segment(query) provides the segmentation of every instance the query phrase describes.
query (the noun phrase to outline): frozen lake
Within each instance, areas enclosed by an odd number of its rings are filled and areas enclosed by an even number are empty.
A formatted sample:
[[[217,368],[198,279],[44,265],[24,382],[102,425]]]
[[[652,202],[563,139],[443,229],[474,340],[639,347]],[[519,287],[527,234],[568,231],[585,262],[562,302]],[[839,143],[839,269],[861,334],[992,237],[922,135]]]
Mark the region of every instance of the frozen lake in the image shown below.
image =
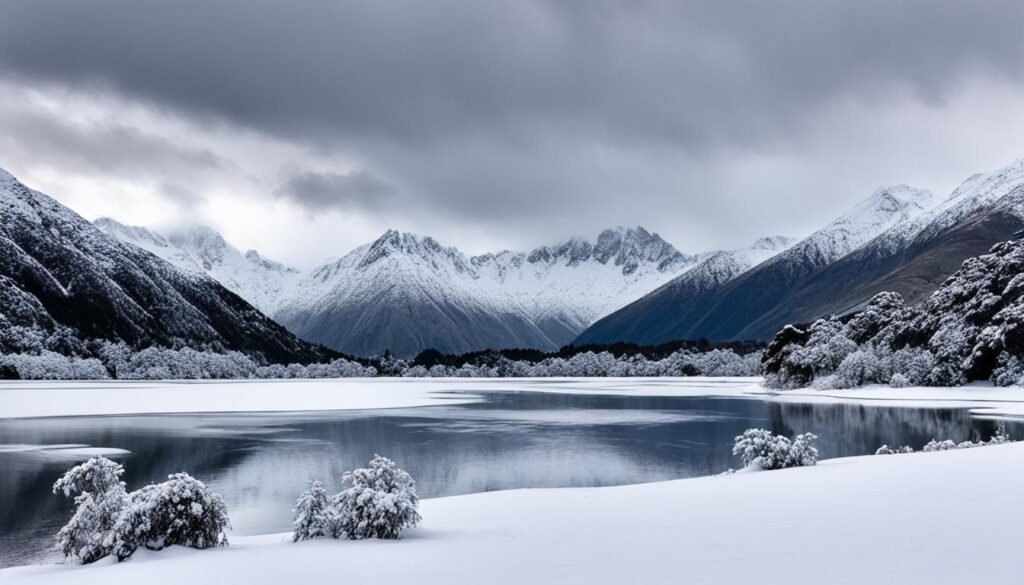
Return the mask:
[[[288,531],[293,503],[311,479],[320,479],[333,491],[339,490],[342,471],[365,464],[375,452],[392,458],[416,477],[420,495],[426,498],[515,488],[597,486],[647,482],[714,474],[738,465],[731,453],[732,437],[755,425],[788,435],[810,431],[820,435],[819,448],[823,458],[872,453],[880,444],[921,446],[932,438],[960,440],[989,436],[993,422],[974,419],[965,410],[906,408],[828,403],[804,404],[769,402],[751,398],[657,397],[474,391],[483,401],[407,408],[296,413],[182,414],[99,416],[0,420],[0,567],[54,559],[53,536],[69,516],[72,503],[49,492],[56,477],[88,453],[101,448],[125,464],[128,487],[134,489],[177,471],[188,471],[225,496],[236,535]]]

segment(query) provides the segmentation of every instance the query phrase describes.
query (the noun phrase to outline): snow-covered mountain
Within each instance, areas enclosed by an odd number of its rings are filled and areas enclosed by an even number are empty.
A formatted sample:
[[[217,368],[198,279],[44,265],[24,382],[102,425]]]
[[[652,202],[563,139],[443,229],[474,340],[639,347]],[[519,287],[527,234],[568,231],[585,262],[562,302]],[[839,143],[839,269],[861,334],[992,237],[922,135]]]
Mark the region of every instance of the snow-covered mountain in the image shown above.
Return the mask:
[[[183,271],[138,247],[127,245],[108,235],[50,197],[30,189],[0,169],[0,351],[18,352],[45,349],[68,353],[82,353],[88,340],[120,341],[136,348],[157,344],[168,346],[183,345],[199,349],[236,350],[282,362],[307,361],[325,356],[325,352],[300,340],[237,296],[206,275]]]
[[[746,271],[723,271],[727,278],[709,279],[706,287],[690,281],[693,277],[687,274],[628,306],[598,321],[577,338],[576,344],[628,341],[639,343],[660,343],[678,339],[727,339],[740,338],[739,332],[779,303],[800,280],[843,257],[889,229],[927,213],[941,202],[932,192],[899,185],[878,190],[844,214],[793,246]]]
[[[400,356],[411,356],[428,347],[455,354],[479,349],[516,347],[554,349],[568,342],[593,321],[639,297],[697,264],[698,258],[682,254],[657,235],[640,228],[619,228],[602,232],[594,241],[574,238],[557,245],[538,248],[530,252],[503,252],[470,257],[454,248],[443,246],[431,238],[393,231],[331,263],[313,270],[297,286],[303,293],[282,304],[273,316],[301,337],[345,352],[361,355],[379,353],[387,349]]]
[[[266,314],[272,314],[280,304],[290,297],[292,290],[301,275],[297,269],[262,258],[255,249],[243,253],[225,241],[221,234],[206,226],[192,226],[171,231],[165,235],[146,227],[127,226],[109,218],[100,218],[94,222],[97,227],[109,235],[119,240],[142,248],[186,271],[202,274],[207,274]]]
[[[972,176],[932,210],[893,227],[839,260],[794,283],[784,299],[740,331],[739,335],[766,337],[777,331],[780,323],[803,323],[831,313],[842,314],[857,310],[870,298],[882,291],[898,292],[908,303],[913,304],[924,300],[968,258],[985,254],[996,243],[1009,239],[1024,226],[1024,158],[997,170]]]

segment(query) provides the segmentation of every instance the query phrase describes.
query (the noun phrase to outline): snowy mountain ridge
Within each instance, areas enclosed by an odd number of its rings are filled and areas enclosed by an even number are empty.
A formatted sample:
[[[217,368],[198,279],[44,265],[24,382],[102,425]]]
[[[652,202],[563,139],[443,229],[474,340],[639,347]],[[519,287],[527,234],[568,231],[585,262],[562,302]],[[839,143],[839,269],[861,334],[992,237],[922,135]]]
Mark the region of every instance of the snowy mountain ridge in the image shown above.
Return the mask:
[[[757,244],[752,250],[717,254],[640,299],[602,318],[589,327],[575,340],[575,344],[627,342],[654,344],[680,339],[729,339],[780,301],[797,281],[837,261],[883,232],[923,214],[940,203],[931,192],[902,185],[896,185],[880,189],[822,228],[795,244],[786,241],[775,251],[768,243],[769,250],[759,254]]]
[[[99,218],[93,224],[107,234],[123,242],[137,246],[169,262],[182,270],[196,274],[206,274],[268,315],[273,313],[277,306],[288,298],[300,275],[299,270],[262,258],[254,249],[243,253],[225,241],[218,232],[206,226],[193,226],[169,232],[166,236],[150,228],[135,226],[128,226],[109,218]]]
[[[491,347],[525,347],[554,349],[567,343],[593,321],[625,305],[716,254],[685,255],[660,237],[640,227],[606,229],[593,240],[576,237],[525,252],[504,251],[470,256],[453,247],[444,246],[431,237],[390,230],[343,256],[305,273],[263,258],[254,249],[242,254],[213,229],[197,226],[166,233],[143,227],[128,226],[104,217],[94,224],[109,235],[150,252],[189,273],[210,276],[302,337],[354,354],[380,353],[387,349],[406,355],[432,346],[452,351],[469,351]],[[773,237],[760,239],[730,271],[745,269],[787,245],[787,238]],[[420,316],[439,310],[444,315],[422,323]],[[351,314],[355,307],[365,307],[360,317]],[[417,313],[403,322],[399,316]],[[430,328],[444,329],[435,335]]]
[[[303,294],[283,303],[273,316],[300,335],[355,354],[379,353],[385,349],[407,356],[429,347],[457,353],[490,347],[527,347],[554,349],[567,343],[593,320],[637,298],[696,264],[698,257],[683,255],[659,236],[644,229],[621,227],[602,231],[594,241],[578,238],[524,252],[506,251],[470,256],[428,237],[389,230],[377,240],[309,273],[298,285]],[[434,310],[440,313],[434,321],[413,323]],[[360,317],[347,317],[353,307],[364,307]],[[409,315],[407,324],[394,322],[396,315]]]
[[[819,268],[837,260],[890,229],[907,223],[927,214],[941,203],[941,199],[929,190],[913,188],[902,184],[879,189],[845,213],[772,260],[769,264],[781,264],[801,258],[801,264],[809,264]]]
[[[211,278],[201,274],[184,271],[136,246],[128,245],[107,234],[49,196],[30,189],[5,172],[0,174],[0,353],[36,352],[46,350],[89,356],[99,342],[123,343],[134,350],[156,344],[215,351],[233,350],[279,362],[312,361],[330,354],[303,342]]]

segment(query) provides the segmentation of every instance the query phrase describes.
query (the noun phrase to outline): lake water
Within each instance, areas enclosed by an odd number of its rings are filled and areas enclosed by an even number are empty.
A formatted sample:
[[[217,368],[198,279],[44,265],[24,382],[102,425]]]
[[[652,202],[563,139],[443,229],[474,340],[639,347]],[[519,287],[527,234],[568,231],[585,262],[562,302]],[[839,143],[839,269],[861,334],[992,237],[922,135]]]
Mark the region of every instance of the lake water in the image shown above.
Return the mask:
[[[507,489],[628,484],[715,474],[739,465],[731,453],[733,438],[749,427],[764,427],[789,436],[808,431],[818,434],[821,458],[873,453],[880,444],[921,446],[932,438],[959,440],[987,438],[993,430],[993,422],[974,419],[964,410],[869,407],[845,404],[780,404],[751,399],[705,398],[663,398],[487,392],[480,403],[400,409],[290,414],[166,415],[0,420],[0,567],[59,559],[53,549],[53,537],[72,512],[70,500],[51,494],[51,486],[64,470],[82,460],[81,447],[127,450],[114,458],[125,464],[128,489],[163,480],[170,472],[185,471],[204,481],[226,499],[235,534],[282,532],[290,529],[291,507],[311,479],[321,479],[332,493],[341,489],[340,477],[345,470],[364,465],[376,453],[388,456],[413,475],[423,498]],[[1010,428],[1019,437],[1024,428]]]

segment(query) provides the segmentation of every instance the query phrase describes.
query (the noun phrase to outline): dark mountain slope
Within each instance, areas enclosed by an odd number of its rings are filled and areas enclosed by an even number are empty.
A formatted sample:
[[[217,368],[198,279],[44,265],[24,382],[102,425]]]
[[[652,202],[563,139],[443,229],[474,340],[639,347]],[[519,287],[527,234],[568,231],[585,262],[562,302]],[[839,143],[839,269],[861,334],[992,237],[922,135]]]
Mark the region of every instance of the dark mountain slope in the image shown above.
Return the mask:
[[[898,292],[909,305],[923,301],[968,259],[986,253],[995,243],[1009,239],[1024,226],[1024,218],[1007,204],[981,210],[957,224],[935,233],[922,233],[906,247],[885,255],[872,246],[867,246],[814,274],[782,299],[777,305],[737,333],[735,338],[766,339],[779,329],[781,323],[809,323],[817,318],[833,314],[843,314],[860,309],[868,299],[883,291]],[[1017,189],[1004,203],[1024,199],[1024,190]]]
[[[691,286],[685,274],[647,296],[600,320],[578,337],[574,344],[627,342],[642,344],[657,344],[679,339],[707,338],[714,340],[738,339],[743,329],[779,304],[798,283],[894,226],[926,213],[938,203],[930,192],[899,185],[877,191],[850,211],[796,245],[749,270],[709,286]],[[779,328],[775,327],[763,336],[769,337]]]
[[[325,351],[298,339],[212,279],[184,273],[146,251],[110,238],[84,219],[44,194],[32,191],[0,169],[0,328],[6,332],[0,339],[0,350],[18,351],[38,345],[41,338],[52,345],[54,335],[67,337],[70,345],[89,339],[122,341],[135,348],[151,345],[184,345],[199,349],[242,351],[274,361],[308,361],[321,357]]]

